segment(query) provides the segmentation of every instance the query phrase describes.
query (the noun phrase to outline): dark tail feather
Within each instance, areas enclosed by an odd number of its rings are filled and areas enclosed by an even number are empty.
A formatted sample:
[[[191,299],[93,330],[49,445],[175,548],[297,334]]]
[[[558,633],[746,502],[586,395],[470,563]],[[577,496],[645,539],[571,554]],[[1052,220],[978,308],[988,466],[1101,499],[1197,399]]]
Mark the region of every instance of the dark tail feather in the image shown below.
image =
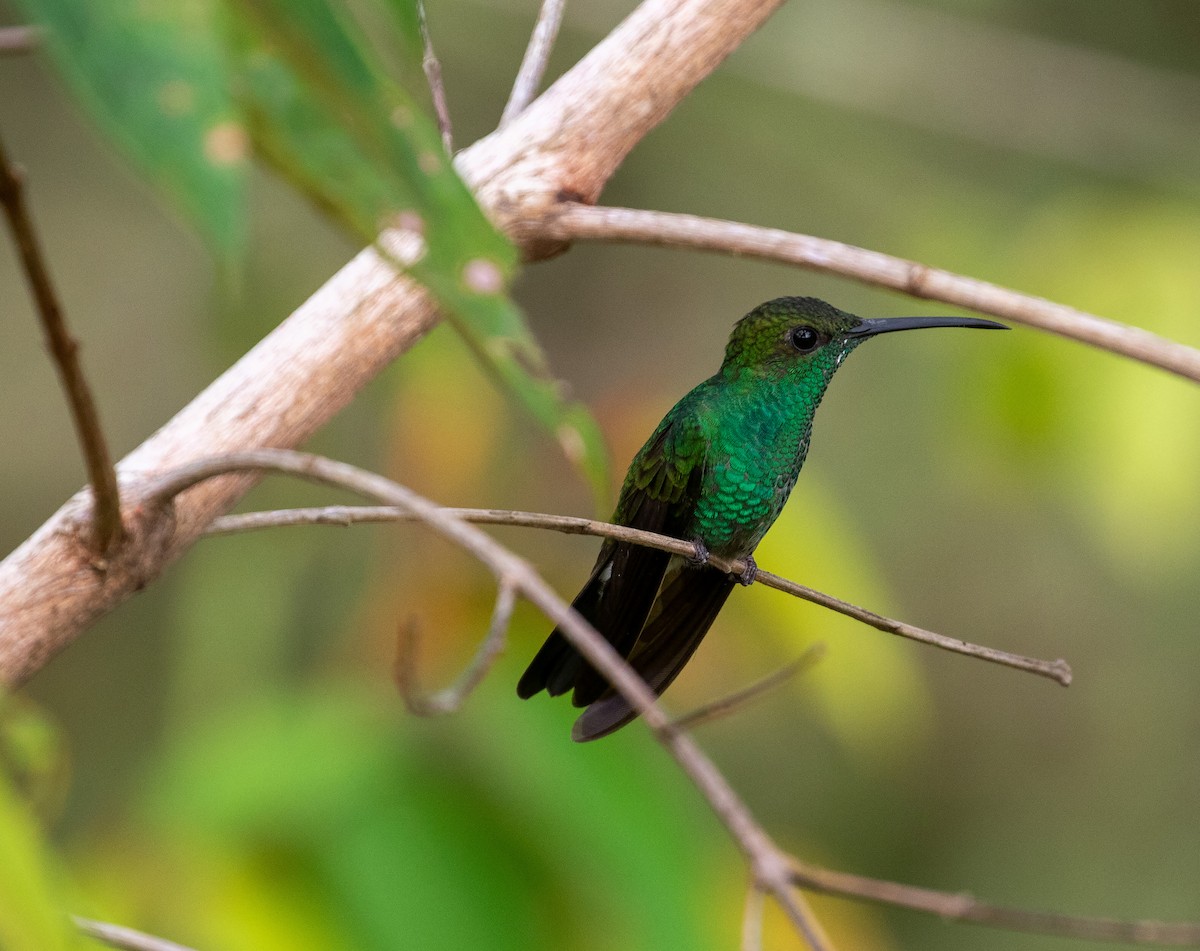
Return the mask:
[[[663,588],[656,615],[650,620],[629,659],[631,666],[659,696],[666,690],[689,660],[717,616],[736,582],[728,575],[711,568],[695,568],[684,566]],[[617,730],[637,717],[626,699],[610,688],[586,709],[573,726],[572,738],[580,742],[597,739]]]
[[[518,682],[517,692],[520,699],[528,699],[544,689],[551,696],[557,696],[572,688],[582,666],[582,658],[556,629],[549,637],[535,656]]]
[[[613,544],[603,549],[590,578],[571,606],[598,629],[622,656],[627,656],[633,647],[650,611],[669,558],[668,553],[633,545]],[[583,706],[602,693],[607,685],[556,628],[547,639],[522,676],[517,687],[518,696],[526,700],[544,689],[553,697],[575,688],[574,705]]]

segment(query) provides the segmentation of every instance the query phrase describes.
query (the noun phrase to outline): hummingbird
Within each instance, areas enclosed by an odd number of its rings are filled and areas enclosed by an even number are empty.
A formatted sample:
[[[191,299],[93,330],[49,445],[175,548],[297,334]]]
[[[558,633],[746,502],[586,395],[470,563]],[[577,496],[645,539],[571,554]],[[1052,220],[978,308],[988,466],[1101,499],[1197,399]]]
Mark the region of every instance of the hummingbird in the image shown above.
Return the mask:
[[[884,333],[935,327],[1008,328],[994,321],[963,317],[903,317],[863,319],[812,297],[782,297],[759,305],[735,324],[719,371],[690,391],[667,414],[631,462],[611,521],[690,542],[695,550],[691,558],[611,539],[604,541],[591,575],[571,605],[607,639],[658,696],[668,688],[694,653],[736,584],[751,585],[758,571],[753,551],[781,512],[807,456],[815,412],[833,376],[848,355],[865,340]],[[552,697],[573,690],[573,705],[586,708],[573,725],[572,738],[581,742],[606,736],[636,718],[636,711],[555,628],[519,680],[516,693],[525,700],[544,690]],[[706,563],[711,555],[744,562],[746,569],[735,577]]]

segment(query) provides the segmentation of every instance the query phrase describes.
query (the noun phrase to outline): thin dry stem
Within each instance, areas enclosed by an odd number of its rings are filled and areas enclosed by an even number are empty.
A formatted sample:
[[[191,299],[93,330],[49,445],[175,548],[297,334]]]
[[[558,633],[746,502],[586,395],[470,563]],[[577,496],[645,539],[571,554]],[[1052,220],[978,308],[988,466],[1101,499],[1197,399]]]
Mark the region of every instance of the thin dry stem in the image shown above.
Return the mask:
[[[417,0],[417,9],[423,48],[422,66],[429,86],[436,117],[444,148],[448,155],[453,155],[453,138],[452,123],[445,94],[445,90],[440,61],[435,52],[428,27],[424,0]]]
[[[1195,382],[1200,382],[1200,350],[1141,329],[979,280],[893,256],[818,237],[684,214],[569,204],[558,209],[546,223],[547,231],[564,240],[626,241],[747,256],[795,265],[816,271],[844,276],[921,298],[940,301],[1021,323],[1155,366]]]
[[[561,24],[566,0],[543,0],[539,15],[521,64],[508,101],[503,111],[498,127],[502,128],[523,111],[535,97],[545,72]]]
[[[122,538],[120,499],[115,471],[101,425],[98,411],[78,356],[79,344],[71,334],[41,250],[24,196],[22,176],[10,162],[0,142],[0,199],[41,321],[47,344],[66,394],[74,426],[83,454],[94,497],[90,544],[95,553],[102,556],[113,550]]]
[[[502,579],[498,584],[496,600],[488,631],[472,659],[453,685],[428,696],[420,693],[416,677],[418,634],[415,622],[411,621],[400,627],[394,673],[394,679],[409,711],[418,716],[431,717],[457,712],[469,696],[479,685],[505,649],[508,630],[517,595],[514,585]]]
[[[40,30],[35,26],[20,25],[0,28],[0,55],[11,55],[28,53],[37,47],[41,40]]]
[[[763,951],[763,932],[765,901],[764,893],[756,881],[752,880],[747,887],[741,937],[741,951]]]
[[[193,951],[193,949],[169,940],[122,926],[77,916],[72,916],[72,921],[81,933],[122,951]]]
[[[691,730],[698,726],[732,715],[799,674],[812,668],[825,654],[825,644],[818,643],[811,646],[793,661],[739,691],[710,702],[675,718],[676,728]]]
[[[979,645],[924,629],[879,614],[761,569],[754,582],[812,602],[884,632],[1050,679],[1066,687],[1072,680],[1071,667],[1062,659],[1046,661]],[[690,543],[653,533],[584,518],[504,510],[446,509],[463,520],[481,524],[510,525],[553,530],[569,534],[582,534],[611,538],[692,557],[695,550]],[[319,509],[300,509],[227,516],[214,520],[209,532],[217,534],[274,526],[305,524],[329,524],[346,525],[358,522],[377,522],[405,520],[411,517],[400,510],[376,507],[333,506]],[[746,563],[710,556],[709,563],[721,570],[740,575]]]
[[[826,869],[792,859],[792,879],[797,886],[810,890],[889,905],[932,914],[947,919],[984,925],[1002,929],[1091,940],[1141,945],[1200,947],[1200,922],[1130,921],[1059,914],[999,906],[980,901],[967,894],[943,892]]]

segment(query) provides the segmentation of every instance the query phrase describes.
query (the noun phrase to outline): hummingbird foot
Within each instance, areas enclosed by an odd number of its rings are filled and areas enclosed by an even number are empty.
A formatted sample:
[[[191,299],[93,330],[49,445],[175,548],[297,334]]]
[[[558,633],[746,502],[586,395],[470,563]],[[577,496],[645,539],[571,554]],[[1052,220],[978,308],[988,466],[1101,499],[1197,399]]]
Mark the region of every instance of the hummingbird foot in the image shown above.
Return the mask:
[[[699,539],[693,539],[691,543],[693,547],[694,553],[688,560],[690,565],[694,567],[703,567],[708,563],[710,556],[709,550],[703,541]]]
[[[734,577],[742,586],[751,586],[755,581],[759,573],[759,569],[753,556],[747,556],[744,560],[745,566],[742,572]]]

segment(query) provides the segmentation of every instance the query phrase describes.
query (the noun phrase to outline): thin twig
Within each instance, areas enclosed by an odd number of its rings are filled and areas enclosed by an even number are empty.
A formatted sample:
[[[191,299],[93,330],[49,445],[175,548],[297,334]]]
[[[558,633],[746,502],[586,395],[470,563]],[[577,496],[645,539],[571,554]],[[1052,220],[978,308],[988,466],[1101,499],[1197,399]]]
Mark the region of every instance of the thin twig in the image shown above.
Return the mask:
[[[560,27],[565,7],[565,0],[543,0],[540,12],[508,100],[499,123],[501,129],[523,111],[534,98],[540,85]]]
[[[72,915],[72,921],[81,933],[123,951],[194,951],[186,946],[155,936],[126,927]]]
[[[937,915],[942,918],[985,925],[1002,929],[1099,941],[1148,945],[1194,947],[1200,946],[1200,922],[1128,921],[1033,911],[994,905],[979,901],[967,894],[944,892],[850,874],[814,866],[793,859],[792,878],[797,886],[814,891],[885,904]]]
[[[629,241],[747,256],[791,264],[825,273],[837,274],[918,297],[946,302],[1034,327],[1161,368],[1195,382],[1200,382],[1200,350],[1144,330],[985,282],[871,250],[813,236],[690,215],[569,203],[556,210],[544,225],[551,236],[564,240]]]
[[[42,254],[25,200],[21,174],[9,161],[2,143],[0,143],[0,197],[38,312],[49,349],[66,393],[76,432],[81,445],[95,501],[93,512],[91,548],[101,556],[110,552],[122,538],[122,528],[119,493],[115,471],[99,419],[98,411],[78,356],[79,345],[70,332]]]
[[[416,671],[418,636],[414,622],[401,626],[394,672],[394,679],[409,711],[418,716],[431,717],[457,712],[468,697],[481,682],[504,650],[509,626],[516,599],[516,588],[502,579],[498,585],[496,601],[488,631],[471,661],[453,685],[428,696],[420,694],[416,679]]]
[[[811,646],[797,658],[781,668],[736,692],[708,703],[675,718],[674,723],[677,728],[690,730],[696,727],[730,715],[739,711],[771,690],[814,666],[825,655],[825,644],[819,643]]]
[[[764,894],[758,883],[753,880],[748,884],[744,912],[741,939],[741,951],[763,951]]]
[[[30,52],[37,47],[41,40],[41,32],[36,26],[22,25],[0,28],[0,55],[24,54]]]
[[[140,500],[147,507],[170,505],[178,494],[208,479],[228,473],[243,471],[277,471],[342,488],[403,508],[440,535],[463,548],[490,569],[499,582],[509,584],[530,600],[633,707],[653,734],[695,784],[745,856],[758,883],[776,899],[812,951],[833,951],[802,896],[792,887],[790,858],[778,848],[725,778],[689,735],[676,729],[659,706],[652,690],[615,651],[611,644],[554,591],[531,566],[476,527],[452,515],[408,489],[381,476],[325,458],[287,450],[258,450],[217,456],[183,465],[150,480]]]
[[[755,582],[809,601],[852,618],[884,632],[1050,679],[1066,687],[1072,680],[1071,668],[1064,659],[1046,661],[979,645],[924,629],[879,614],[760,569]],[[445,510],[454,516],[473,523],[520,526],[611,538],[688,556],[694,556],[694,548],[690,543],[644,531],[584,518],[504,510],[459,508]],[[396,508],[378,507],[333,506],[324,508],[284,510],[218,517],[212,522],[206,534],[221,534],[267,527],[306,524],[326,524],[347,525],[358,522],[382,522],[411,519],[410,515]],[[709,563],[720,569],[740,575],[745,566],[742,561],[729,561],[710,555]]]
[[[420,30],[423,44],[423,55],[422,66],[429,85],[438,125],[447,155],[454,156],[453,144],[452,125],[447,103],[440,61],[434,50],[427,21],[424,0],[417,0],[417,7]]]

